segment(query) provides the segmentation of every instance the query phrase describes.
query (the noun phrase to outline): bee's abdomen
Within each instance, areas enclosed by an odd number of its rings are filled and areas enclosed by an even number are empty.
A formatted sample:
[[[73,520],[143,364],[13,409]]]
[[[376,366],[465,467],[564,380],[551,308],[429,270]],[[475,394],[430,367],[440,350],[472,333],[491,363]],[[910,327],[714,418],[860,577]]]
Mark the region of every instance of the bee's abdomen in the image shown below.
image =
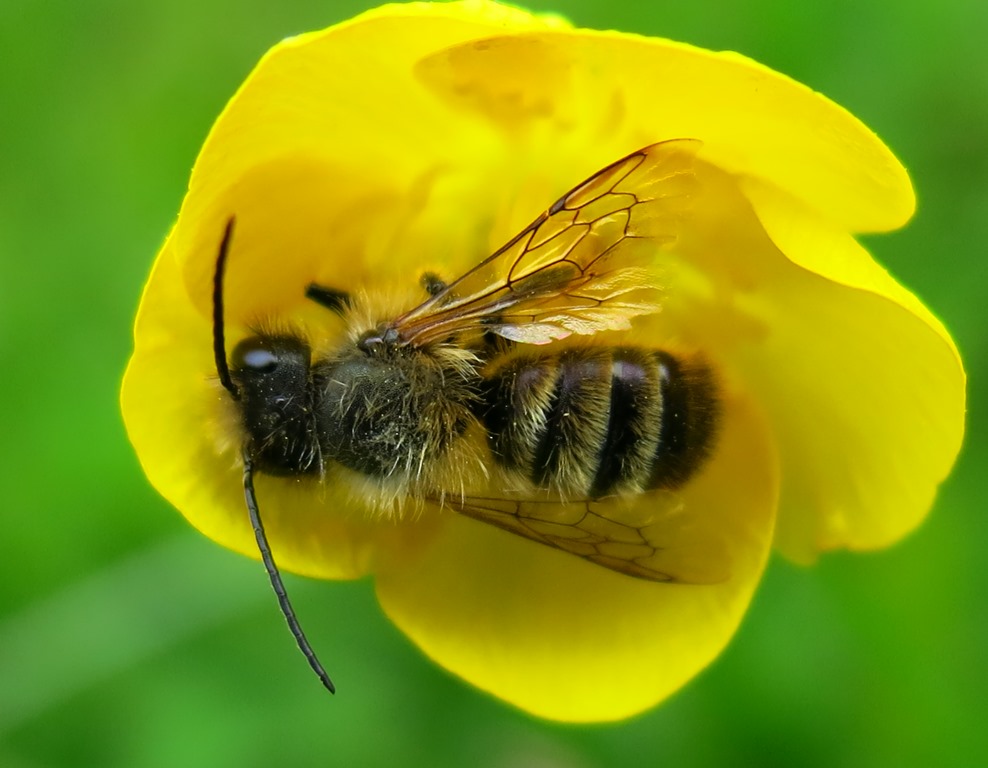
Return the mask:
[[[513,473],[525,477],[535,488],[557,490],[570,497],[596,498],[612,494],[681,486],[695,471],[709,452],[716,426],[717,408],[715,388],[710,369],[700,361],[675,358],[666,352],[633,348],[575,347],[550,355],[513,356],[485,376],[484,419],[494,459]]]

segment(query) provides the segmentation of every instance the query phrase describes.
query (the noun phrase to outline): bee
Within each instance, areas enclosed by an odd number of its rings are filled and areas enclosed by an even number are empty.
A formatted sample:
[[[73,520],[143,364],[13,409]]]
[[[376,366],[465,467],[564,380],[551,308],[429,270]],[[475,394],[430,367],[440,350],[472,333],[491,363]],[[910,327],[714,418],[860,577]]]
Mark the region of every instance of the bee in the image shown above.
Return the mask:
[[[657,581],[696,580],[655,563],[663,543],[645,519],[626,514],[617,500],[648,503],[649,495],[679,489],[696,474],[714,447],[718,420],[718,387],[711,367],[702,357],[677,355],[660,349],[606,343],[599,334],[629,329],[634,318],[659,311],[662,302],[652,266],[658,250],[673,243],[695,193],[697,140],[677,139],[648,146],[606,167],[563,196],[507,244],[449,283],[430,273],[421,278],[424,300],[395,316],[376,317],[360,306],[360,298],[332,287],[310,284],[305,296],[343,318],[347,338],[335,348],[317,353],[303,333],[261,331],[239,341],[227,357],[223,305],[223,283],[235,222],[228,221],[217,256],[213,288],[213,341],[217,373],[241,420],[244,498],[262,558],[288,624],[307,660],[330,692],[335,689],[304,635],[288,599],[264,531],[253,481],[254,473],[325,480],[330,467],[348,474],[383,505],[407,500],[447,509],[635,578]],[[482,477],[481,492],[463,485],[471,471]]]

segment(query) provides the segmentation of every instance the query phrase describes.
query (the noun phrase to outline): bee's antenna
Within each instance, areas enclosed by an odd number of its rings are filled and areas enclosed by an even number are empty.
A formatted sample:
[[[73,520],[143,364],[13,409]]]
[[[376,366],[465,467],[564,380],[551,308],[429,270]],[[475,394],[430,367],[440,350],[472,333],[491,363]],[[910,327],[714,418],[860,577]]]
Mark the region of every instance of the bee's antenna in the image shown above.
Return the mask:
[[[227,222],[217,258],[213,284],[213,343],[215,363],[220,382],[230,393],[235,400],[240,400],[240,391],[232,380],[227,362],[225,346],[223,288],[225,268],[235,220],[233,216]]]
[[[246,503],[255,537],[263,562],[278,600],[279,606],[298,645],[310,666],[330,693],[335,693],[335,686],[324,669],[307,639],[301,627],[288,597],[278,569],[275,563],[261,520],[253,484],[253,466],[249,451],[245,448],[243,452],[243,481]],[[230,225],[226,230],[229,234]]]

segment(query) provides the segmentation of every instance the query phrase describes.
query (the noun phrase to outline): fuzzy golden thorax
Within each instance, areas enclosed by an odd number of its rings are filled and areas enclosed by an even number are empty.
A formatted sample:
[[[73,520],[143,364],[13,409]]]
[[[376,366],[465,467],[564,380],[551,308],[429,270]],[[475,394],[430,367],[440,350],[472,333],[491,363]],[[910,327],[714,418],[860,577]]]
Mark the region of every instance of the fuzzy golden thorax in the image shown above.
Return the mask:
[[[474,367],[464,359],[463,351],[451,346],[435,345],[423,349],[384,344],[371,350],[349,345],[333,356],[316,364],[313,371],[317,400],[315,407],[324,457],[388,485],[400,484],[410,488],[428,487],[431,468],[442,458],[475,420],[472,412],[479,378]]]

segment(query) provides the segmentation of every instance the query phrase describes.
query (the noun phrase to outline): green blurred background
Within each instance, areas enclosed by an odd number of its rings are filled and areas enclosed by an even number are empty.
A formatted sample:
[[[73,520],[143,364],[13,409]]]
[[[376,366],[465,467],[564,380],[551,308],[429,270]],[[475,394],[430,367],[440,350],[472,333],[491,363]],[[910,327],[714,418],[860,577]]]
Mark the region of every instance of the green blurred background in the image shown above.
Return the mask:
[[[808,571],[775,559],[736,640],[713,666],[665,705],[621,725],[570,728],[534,720],[460,683],[424,659],[378,612],[370,582],[341,584],[288,579],[309,634],[342,690],[335,699],[324,694],[293,647],[259,565],[204,540],[149,487],[126,440],[117,406],[118,383],[129,352],[132,319],[150,263],[177,211],[194,157],[214,117],[263,52],[283,36],[329,25],[367,7],[363,2],[230,0],[35,2],[0,2],[0,457],[0,767],[87,766],[441,765],[582,767],[620,765],[922,766],[988,764],[988,537],[985,404],[988,211],[988,6],[979,0],[896,2],[791,3],[780,0],[638,4],[630,0],[531,2],[529,7],[558,10],[578,25],[643,32],[745,53],[826,93],[870,124],[907,164],[918,189],[921,210],[907,231],[867,240],[875,255],[943,317],[963,351],[972,383],[967,447],[925,527],[895,548],[867,556],[835,555]]]

